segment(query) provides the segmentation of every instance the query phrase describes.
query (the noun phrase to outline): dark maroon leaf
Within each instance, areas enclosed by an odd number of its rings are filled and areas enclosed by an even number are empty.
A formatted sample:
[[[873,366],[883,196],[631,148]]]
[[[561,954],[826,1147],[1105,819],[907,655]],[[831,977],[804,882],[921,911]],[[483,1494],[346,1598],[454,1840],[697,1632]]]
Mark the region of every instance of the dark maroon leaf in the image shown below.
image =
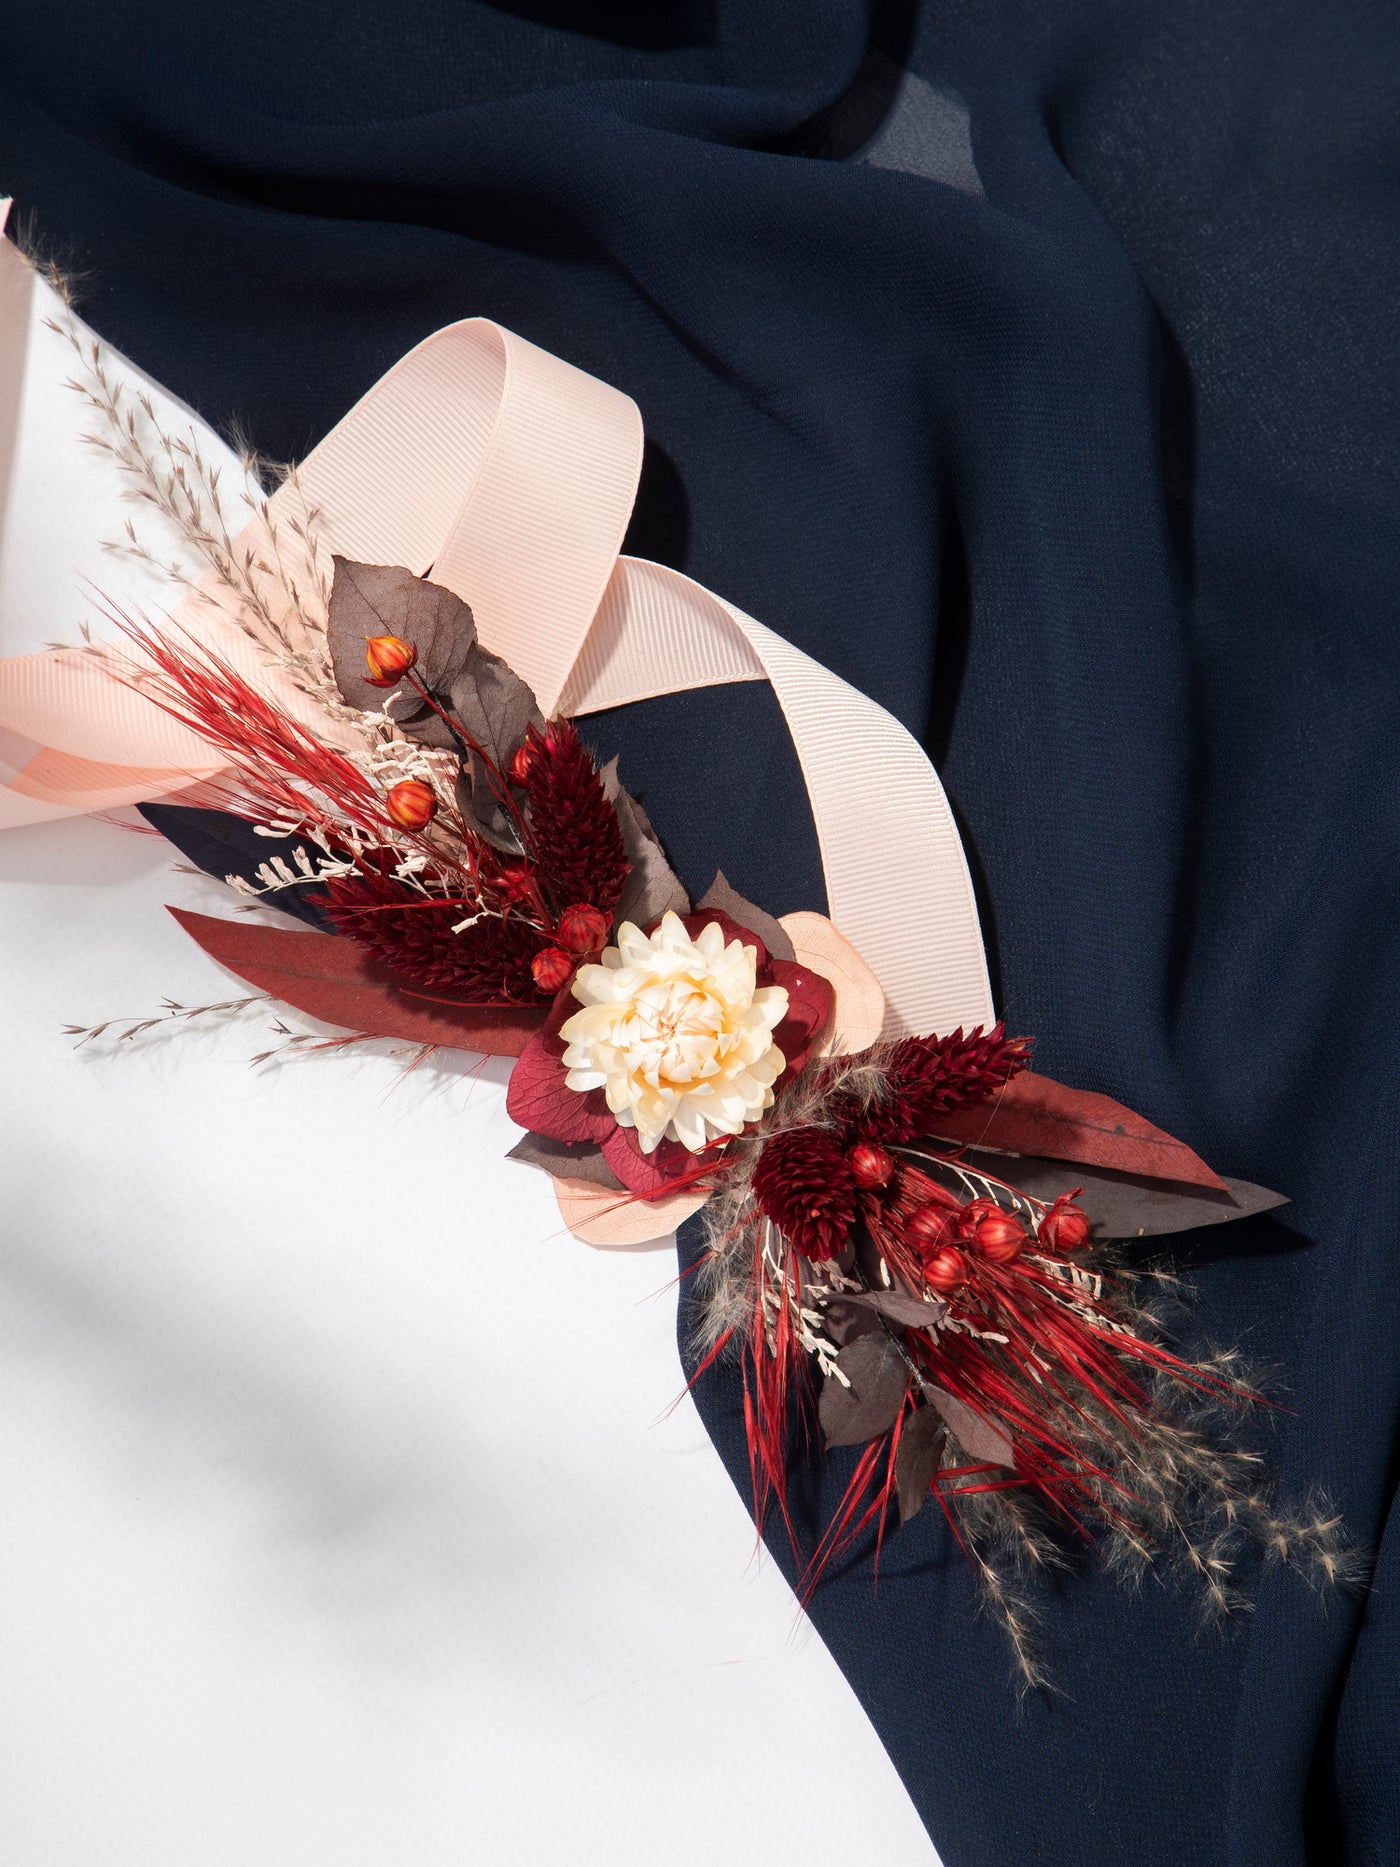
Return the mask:
[[[1253,1215],[1288,1203],[1285,1196],[1247,1182],[1225,1178],[1223,1190],[1142,1177],[1078,1163],[1072,1164],[1034,1156],[1010,1156],[967,1149],[960,1158],[975,1171],[986,1172],[1048,1204],[1062,1194],[1083,1189],[1076,1201],[1090,1219],[1092,1236],[1099,1239],[1124,1239],[1174,1233]]]
[[[1223,1189],[1225,1183],[1187,1146],[1104,1094],[1077,1090],[1027,1070],[1006,1083],[991,1100],[937,1117],[936,1136],[1017,1153],[1081,1162],[1127,1173]]]
[[[764,943],[770,959],[795,962],[795,951],[790,938],[777,920],[737,893],[730,885],[721,870],[716,876],[704,895],[696,904],[695,913],[701,914],[710,909],[720,910],[741,927],[750,930]]]
[[[860,1292],[841,1292],[843,1301],[867,1307],[905,1326],[928,1329],[938,1323],[947,1312],[947,1304],[939,1300],[929,1301],[901,1289],[874,1289]]]
[[[349,705],[377,712],[389,699],[389,714],[412,738],[437,747],[451,747],[454,743],[447,728],[406,680],[393,689],[377,688],[366,679],[366,641],[388,633],[412,642],[419,653],[415,671],[434,693],[447,693],[477,642],[472,610],[451,591],[418,577],[403,567],[370,565],[336,556],[327,623],[327,636],[337,685]]]
[[[902,1428],[895,1460],[895,1479],[901,1525],[918,1513],[927,1499],[931,1482],[938,1468],[944,1445],[945,1427],[939,1412],[930,1404],[917,1409]]]
[[[858,1335],[839,1350],[838,1365],[851,1384],[848,1388],[834,1373],[826,1376],[819,1402],[819,1419],[827,1447],[863,1444],[891,1429],[897,1417],[909,1384],[910,1372],[900,1351],[885,1333]]]
[[[526,1134],[508,1153],[507,1157],[541,1169],[552,1177],[586,1181],[611,1191],[624,1192],[622,1183],[609,1167],[600,1147],[595,1142],[567,1144],[534,1132]]]
[[[999,1430],[968,1404],[935,1386],[926,1383],[924,1392],[931,1405],[938,1410],[954,1437],[973,1462],[1014,1467],[1014,1451],[1010,1440]]]

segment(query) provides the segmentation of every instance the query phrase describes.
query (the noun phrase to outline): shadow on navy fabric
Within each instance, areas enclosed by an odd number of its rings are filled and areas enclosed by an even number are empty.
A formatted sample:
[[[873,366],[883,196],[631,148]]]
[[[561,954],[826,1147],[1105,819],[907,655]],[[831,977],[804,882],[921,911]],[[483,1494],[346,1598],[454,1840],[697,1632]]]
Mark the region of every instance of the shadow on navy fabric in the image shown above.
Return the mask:
[[[974,1617],[971,1578],[933,1511],[886,1543],[876,1594],[867,1558],[821,1588],[812,1615],[870,1711],[950,1867],[1225,1867],[1400,1861],[1400,1549],[1390,1526],[1400,1379],[1396,1054],[1400,1015],[1400,806],[1396,791],[1400,258],[1400,17],[1377,0],[1029,4],[861,5],[852,0],[247,0],[237,8],[57,0],[9,9],[0,92],[0,173],[46,251],[81,274],[86,315],[147,371],[276,458],[302,454],[405,348],[450,319],[484,313],[631,392],[651,438],[630,549],[685,568],[864,688],[919,733],[946,777],[977,877],[1001,1007],[1049,1074],[1120,1097],[1230,1171],[1292,1195],[1283,1216],[1182,1241],[1199,1296],[1186,1334],[1237,1343],[1276,1371],[1291,1410],[1253,1427],[1293,1504],[1325,1491],[1378,1556],[1375,1593],[1321,1604],[1292,1574],[1265,1569],[1254,1610],[1225,1635],[1199,1632],[1190,1589],[1153,1582],[1131,1597],[1087,1563],[1042,1596],[1057,1695],[1017,1704],[997,1630]],[[592,723],[697,887],[718,867],[772,911],[823,905],[819,866],[794,762],[767,693],[744,686],[657,702]],[[720,1453],[746,1487],[735,1377],[713,1372],[697,1394]]]

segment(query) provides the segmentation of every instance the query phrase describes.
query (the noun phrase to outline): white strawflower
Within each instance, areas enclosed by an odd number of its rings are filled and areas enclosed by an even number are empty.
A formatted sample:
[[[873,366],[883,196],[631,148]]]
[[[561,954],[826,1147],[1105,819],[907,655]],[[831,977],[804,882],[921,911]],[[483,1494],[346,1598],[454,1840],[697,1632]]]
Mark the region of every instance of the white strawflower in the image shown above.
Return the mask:
[[[774,1103],[773,1085],[787,1063],[771,1034],[788,1012],[788,992],[784,986],[756,986],[756,948],[735,939],[726,944],[720,924],[711,922],[693,939],[675,912],[668,912],[651,936],[625,921],[598,963],[581,966],[571,988],[584,1007],[561,1026],[568,1087],[581,1092],[601,1088],[619,1126],[635,1127],[642,1152],[649,1153],[666,1137],[697,1153],[716,1137],[737,1135]]]

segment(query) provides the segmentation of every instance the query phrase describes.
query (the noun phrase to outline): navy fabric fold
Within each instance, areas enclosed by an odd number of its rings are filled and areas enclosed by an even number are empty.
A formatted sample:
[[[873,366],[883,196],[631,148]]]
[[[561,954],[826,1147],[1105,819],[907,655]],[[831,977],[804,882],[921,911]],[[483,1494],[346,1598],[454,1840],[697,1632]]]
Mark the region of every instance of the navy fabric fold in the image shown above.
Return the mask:
[[[1321,1604],[1294,1575],[1264,1567],[1252,1613],[1225,1633],[1200,1633],[1191,1589],[1167,1579],[1128,1595],[1088,1559],[1044,1592],[1046,1651],[1062,1692],[1018,1705],[996,1628],[974,1617],[971,1576],[935,1512],[885,1540],[876,1592],[868,1552],[819,1589],[812,1616],[867,1707],[950,1867],[1072,1861],[1086,1867],[1279,1867],[1400,1861],[1400,1530],[1391,1519],[1400,1407],[1396,1033],[1400,1028],[1400,801],[1397,790],[1400,395],[1400,16],[1377,0],[1211,6],[1204,0],[863,6],[852,0],[400,0],[254,0],[233,10],[55,0],[9,8],[0,78],[0,175],[36,245],[78,274],[84,315],[150,374],[276,459],[301,455],[406,348],[448,320],[484,313],[629,391],[650,437],[629,549],[685,568],[886,704],[923,739],[949,786],[979,889],[1000,1007],[1048,1073],[1126,1101],[1228,1172],[1290,1194],[1285,1212],[1181,1242],[1198,1295],[1187,1339],[1235,1342],[1276,1371],[1288,1409],[1251,1424],[1292,1505],[1326,1493],[1378,1559],[1375,1592]],[[692,888],[715,872],[774,912],[823,905],[819,861],[795,763],[769,694],[741,686],[663,700],[590,721],[588,735],[642,798]],[[696,1388],[705,1423],[746,1491],[736,1375],[717,1367]],[[800,1476],[812,1522],[846,1465]],[[840,1793],[839,1766],[812,1733],[823,1794]]]

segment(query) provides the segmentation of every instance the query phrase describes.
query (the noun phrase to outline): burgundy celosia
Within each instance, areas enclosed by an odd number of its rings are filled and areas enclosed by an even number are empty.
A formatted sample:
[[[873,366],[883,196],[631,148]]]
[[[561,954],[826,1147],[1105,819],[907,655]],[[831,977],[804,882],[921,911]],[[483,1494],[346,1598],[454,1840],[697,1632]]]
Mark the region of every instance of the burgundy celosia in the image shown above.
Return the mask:
[[[847,1158],[837,1140],[821,1129],[794,1129],[771,1138],[764,1145],[753,1174],[752,1189],[760,1210],[803,1256],[815,1261],[831,1259],[845,1248],[856,1217],[857,1191]]]
[[[388,874],[362,874],[327,881],[326,895],[315,902],[338,933],[357,942],[404,979],[463,1000],[478,1003],[538,1003],[543,993],[532,972],[532,960],[547,943],[545,937],[514,918],[486,915],[459,934],[452,931],[468,911],[459,902],[424,907],[424,896]]]
[[[978,1028],[965,1036],[960,1029],[945,1037],[910,1037],[898,1043],[889,1058],[883,1095],[851,1123],[852,1133],[885,1143],[903,1143],[928,1134],[938,1115],[985,1101],[1029,1063],[1030,1040],[1006,1038],[1001,1023],[985,1034]]]
[[[595,907],[610,916],[622,892],[629,869],[621,828],[593,759],[569,720],[554,720],[541,732],[532,725],[526,743],[525,778],[529,838],[538,880],[555,913],[575,903]]]

